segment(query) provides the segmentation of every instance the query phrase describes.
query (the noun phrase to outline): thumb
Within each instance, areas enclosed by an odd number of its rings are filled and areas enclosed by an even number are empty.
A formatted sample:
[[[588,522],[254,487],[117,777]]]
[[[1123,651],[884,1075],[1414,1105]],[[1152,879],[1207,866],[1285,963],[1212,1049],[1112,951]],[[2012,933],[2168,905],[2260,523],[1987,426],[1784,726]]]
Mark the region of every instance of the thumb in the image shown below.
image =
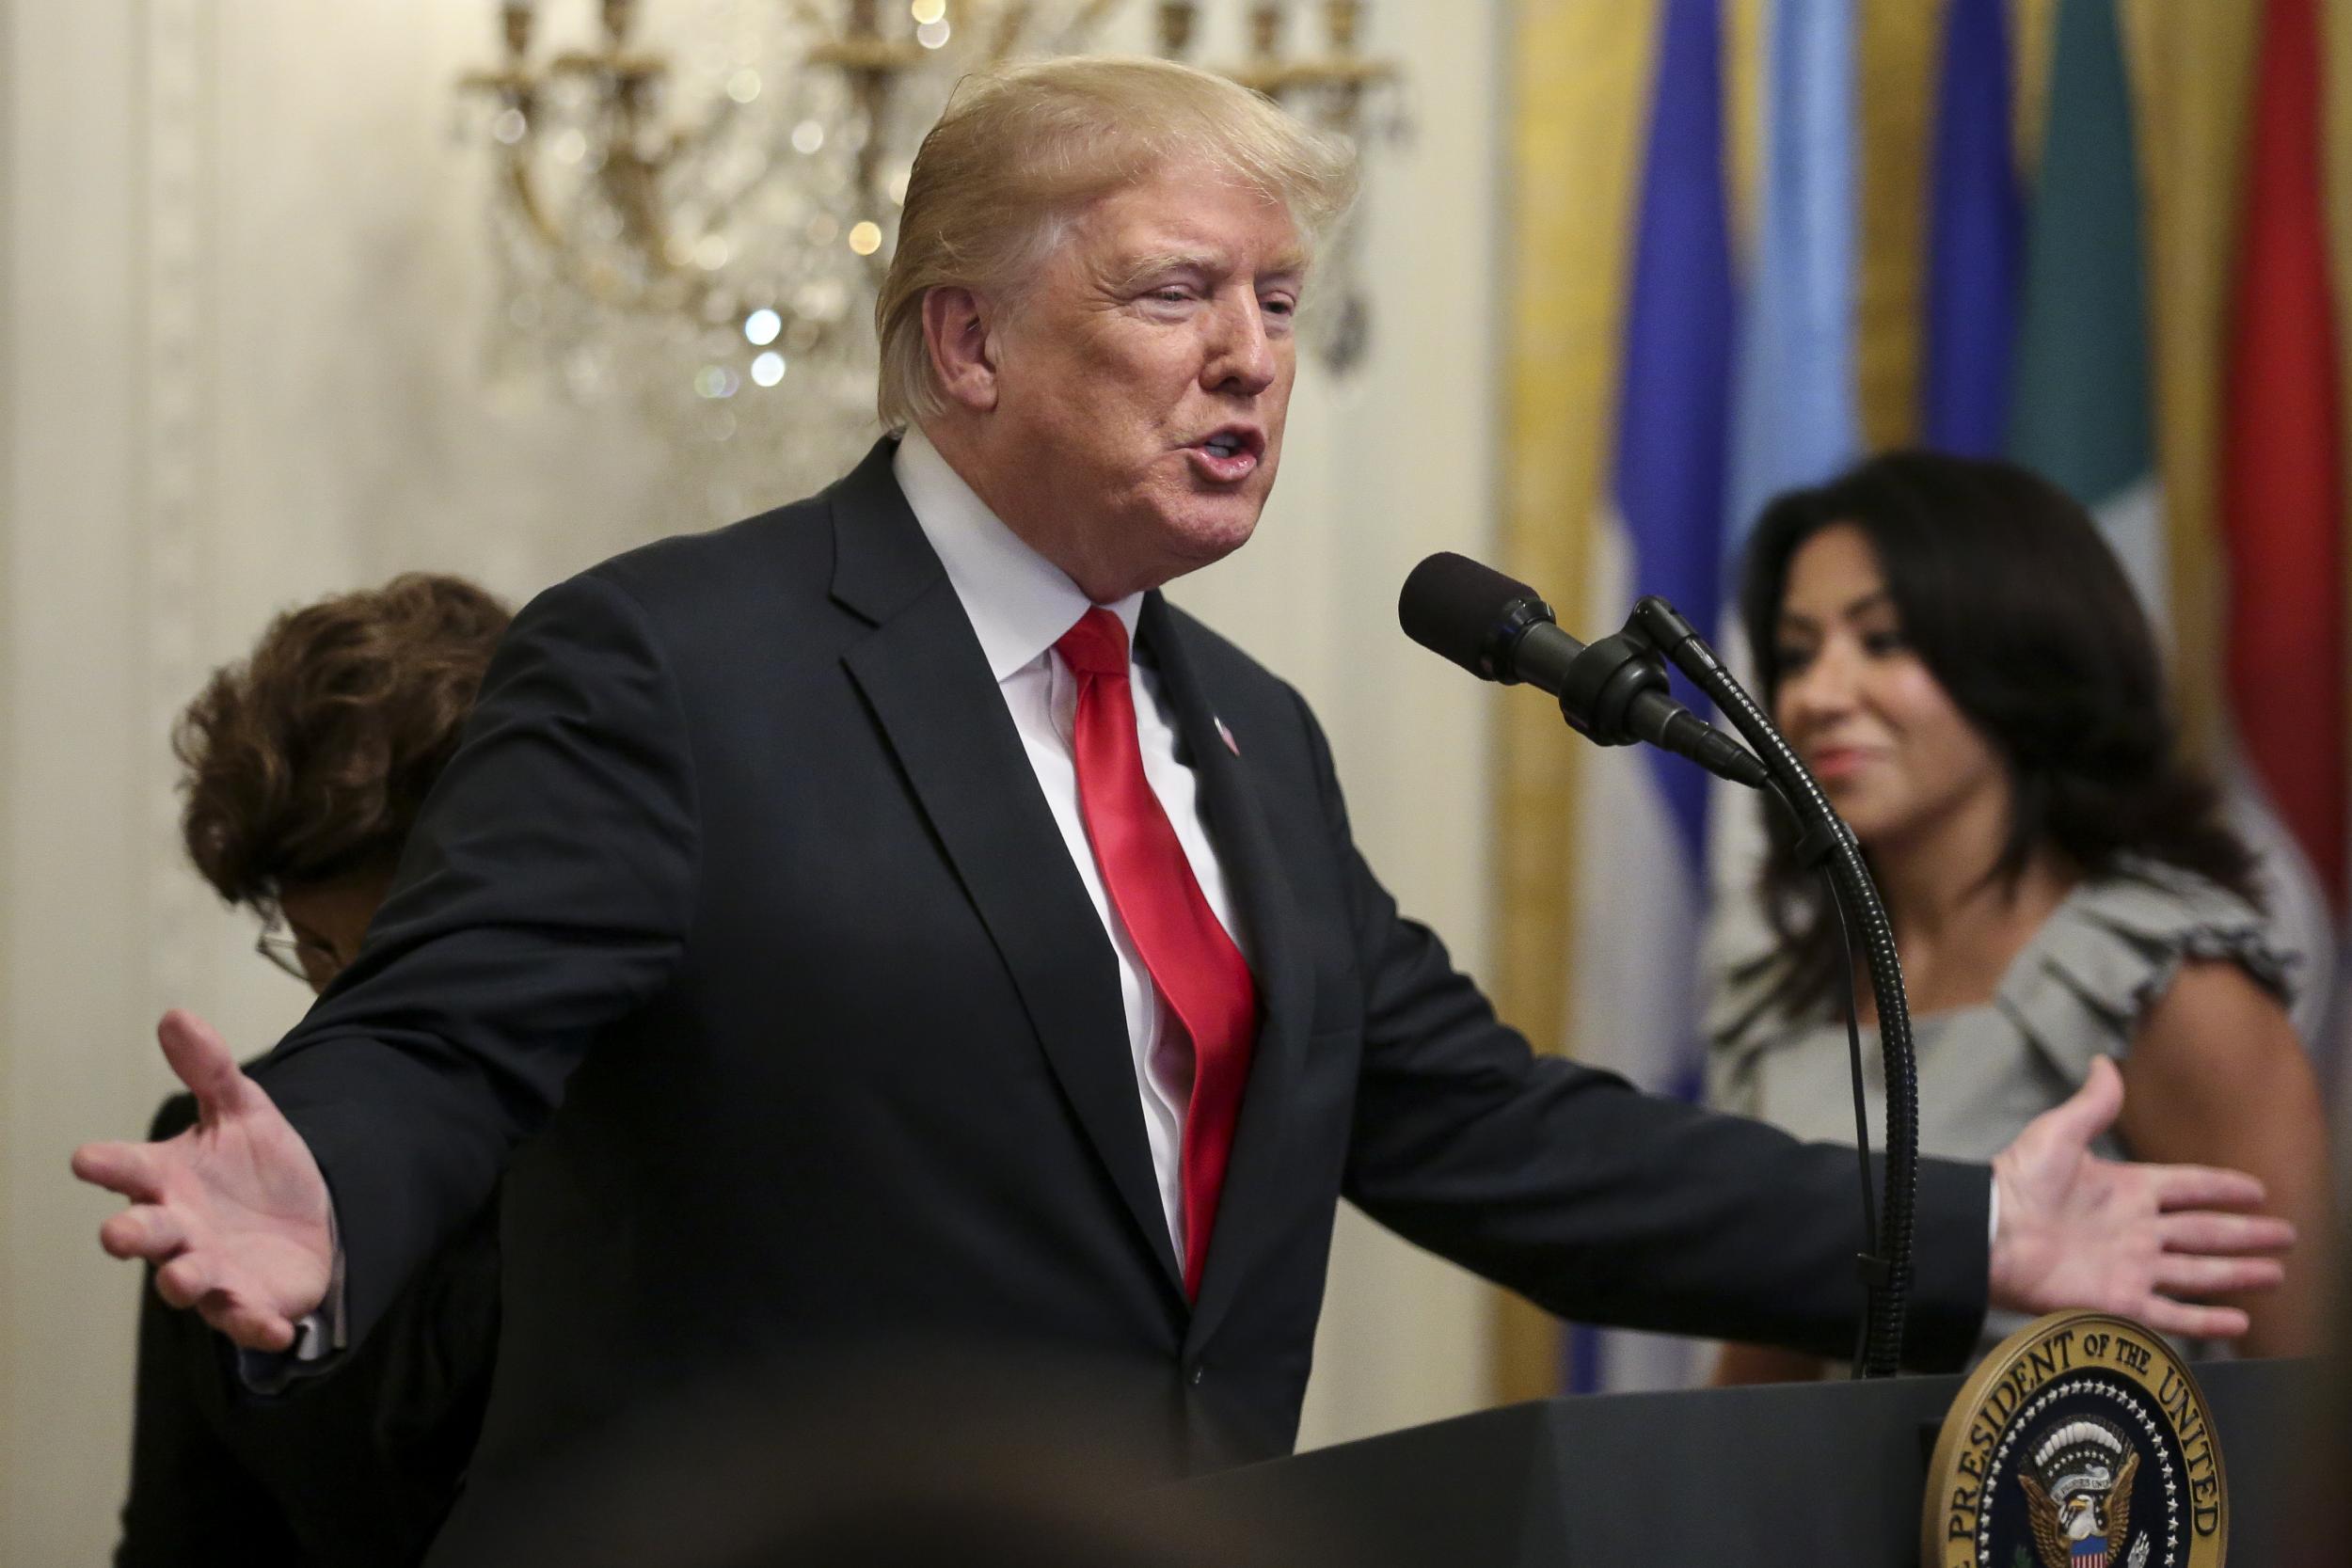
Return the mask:
[[[2124,1092],[2120,1072],[2110,1056],[2095,1056],[2085,1083],[2074,1094],[2038,1119],[2050,1134],[2077,1149],[2086,1149],[2113,1125],[2122,1107]]]
[[[158,1024],[158,1038],[171,1070],[196,1097],[203,1119],[208,1122],[244,1108],[249,1085],[219,1034],[192,1013],[175,1008],[164,1014]]]

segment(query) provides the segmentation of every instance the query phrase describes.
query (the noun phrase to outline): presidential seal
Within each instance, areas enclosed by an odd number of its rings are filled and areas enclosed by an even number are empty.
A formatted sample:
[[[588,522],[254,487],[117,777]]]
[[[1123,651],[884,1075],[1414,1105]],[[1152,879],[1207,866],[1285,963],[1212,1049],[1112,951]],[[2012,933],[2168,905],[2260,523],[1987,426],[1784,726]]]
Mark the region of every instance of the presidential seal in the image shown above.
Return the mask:
[[[2077,1311],[2042,1318],[2009,1338],[1971,1374],[1946,1418],[1931,1467],[1924,1509],[1922,1561],[1926,1568],[2220,1568],[2226,1558],[2229,1510],[2222,1461],[2202,1394],[2189,1370],[2164,1338],[2129,1319]]]

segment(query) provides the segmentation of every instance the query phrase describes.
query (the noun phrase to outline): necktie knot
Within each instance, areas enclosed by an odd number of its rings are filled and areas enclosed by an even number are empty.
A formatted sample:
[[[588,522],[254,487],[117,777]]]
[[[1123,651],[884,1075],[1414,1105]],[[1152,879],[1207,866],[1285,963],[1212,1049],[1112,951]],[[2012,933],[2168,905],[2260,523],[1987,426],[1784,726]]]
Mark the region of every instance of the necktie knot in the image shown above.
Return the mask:
[[[1128,642],[1124,626],[1113,612],[1100,606],[1090,608],[1055,644],[1073,672],[1081,675],[1127,677],[1128,672]]]

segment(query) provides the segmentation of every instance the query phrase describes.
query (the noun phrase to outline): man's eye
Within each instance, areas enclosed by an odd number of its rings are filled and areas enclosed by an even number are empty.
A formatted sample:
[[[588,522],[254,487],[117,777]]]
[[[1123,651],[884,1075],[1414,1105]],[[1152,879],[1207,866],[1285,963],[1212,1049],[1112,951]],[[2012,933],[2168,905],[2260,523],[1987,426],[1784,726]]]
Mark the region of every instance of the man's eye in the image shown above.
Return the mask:
[[[1287,318],[1295,314],[1297,308],[1296,302],[1289,298],[1278,296],[1263,301],[1262,308],[1271,315]]]
[[[1875,657],[1885,657],[1904,651],[1908,644],[1899,630],[1882,630],[1866,633],[1861,640],[1866,652]]]
[[[1188,301],[1192,295],[1188,290],[1181,286],[1168,286],[1153,291],[1151,297],[1158,301],[1180,304]]]

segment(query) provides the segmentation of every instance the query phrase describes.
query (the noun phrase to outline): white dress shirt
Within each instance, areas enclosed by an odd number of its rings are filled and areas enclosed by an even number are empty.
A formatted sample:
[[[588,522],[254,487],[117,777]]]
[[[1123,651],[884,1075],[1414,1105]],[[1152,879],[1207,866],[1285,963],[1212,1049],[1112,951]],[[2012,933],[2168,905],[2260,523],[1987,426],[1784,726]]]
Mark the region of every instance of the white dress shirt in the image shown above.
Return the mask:
[[[1117,957],[1128,1042],[1153,1170],[1177,1258],[1185,1256],[1180,1156],[1193,1074],[1192,1053],[1108,896],[1082,816],[1073,741],[1078,682],[1053,645],[1093,606],[1084,592],[999,519],[918,430],[909,429],[895,457],[894,473],[972,625],[1071,858]],[[1143,597],[1138,593],[1106,606],[1126,628],[1142,766],[1213,912],[1239,946],[1243,942],[1227,883],[1200,816],[1198,779],[1180,755],[1178,736],[1155,671],[1134,657],[1134,637]]]

